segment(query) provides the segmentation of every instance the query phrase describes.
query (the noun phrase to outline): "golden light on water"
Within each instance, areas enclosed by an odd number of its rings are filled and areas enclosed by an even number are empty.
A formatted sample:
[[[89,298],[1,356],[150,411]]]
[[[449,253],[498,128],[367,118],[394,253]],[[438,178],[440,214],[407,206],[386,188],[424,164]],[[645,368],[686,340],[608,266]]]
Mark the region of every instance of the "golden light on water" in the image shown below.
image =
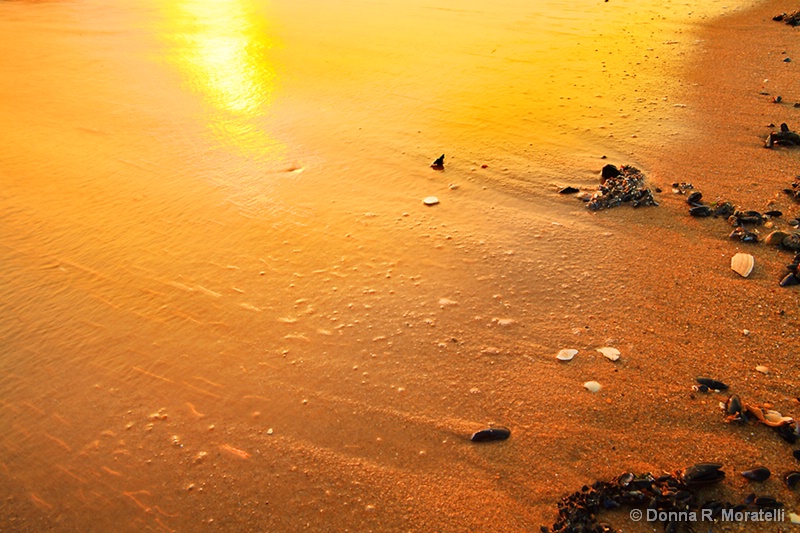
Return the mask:
[[[273,96],[275,84],[275,72],[265,53],[275,45],[269,33],[266,22],[261,15],[250,9],[243,0],[226,0],[215,2],[184,0],[165,6],[164,40],[170,43],[169,59],[178,69],[191,91],[201,96],[210,110],[209,127],[225,142],[252,149],[274,144],[255,121],[264,116]]]

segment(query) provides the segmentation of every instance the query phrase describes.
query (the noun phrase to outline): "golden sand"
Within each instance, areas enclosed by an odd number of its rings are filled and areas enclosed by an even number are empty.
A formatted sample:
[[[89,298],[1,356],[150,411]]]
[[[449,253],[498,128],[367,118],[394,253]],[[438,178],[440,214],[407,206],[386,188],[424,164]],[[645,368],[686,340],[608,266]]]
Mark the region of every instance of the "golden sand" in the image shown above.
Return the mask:
[[[796,30],[769,19],[794,7],[770,1],[720,18],[696,17],[678,26],[658,22],[655,8],[616,35],[590,36],[592,49],[623,56],[617,64],[571,63],[579,75],[561,107],[542,104],[541,125],[513,111],[528,105],[526,70],[497,66],[490,43],[509,65],[529,51],[515,33],[525,20],[486,19],[486,33],[475,32],[474,63],[432,64],[420,54],[420,71],[464,80],[467,66],[519,75],[512,90],[490,75],[443,95],[447,85],[408,82],[392,66],[410,61],[401,51],[388,60],[365,44],[361,61],[349,62],[355,31],[368,43],[388,34],[388,21],[426,12],[420,29],[401,38],[446,48],[458,35],[446,22],[487,15],[431,10],[419,1],[406,11],[396,7],[369,28],[355,20],[331,26],[331,7],[309,16],[304,27],[272,27],[243,7],[219,11],[198,2],[174,3],[187,27],[168,26],[173,9],[150,6],[125,18],[94,4],[103,23],[75,34],[33,18],[60,46],[45,49],[63,68],[0,80],[15,103],[3,105],[0,208],[3,275],[0,380],[0,530],[457,531],[492,529],[532,531],[555,520],[557,500],[585,484],[629,471],[658,473],[705,461],[722,462],[730,479],[708,496],[738,501],[752,490],[738,472],[763,464],[776,474],[757,489],[798,509],[797,495],[782,486],[778,474],[798,467],[789,447],[767,427],[725,425],[718,405],[727,395],[693,393],[695,376],[719,378],[746,401],[771,403],[784,414],[798,416],[798,291],[777,287],[788,253],[730,241],[725,221],[689,218],[684,196],[671,194],[672,182],[690,182],[710,201],[721,198],[751,210],[779,209],[790,219],[799,209],[781,192],[793,179],[798,151],[762,148],[771,123],[799,127]],[[603,163],[634,164],[661,190],[659,207],[588,212],[578,200],[554,194],[561,184],[593,188]],[[9,65],[35,64],[42,51],[7,21]],[[280,47],[291,30],[308,32],[330,55]],[[511,428],[508,441],[475,445],[467,437],[493,423]],[[378,88],[396,82],[398,98],[362,107],[369,75]],[[755,270],[746,280],[730,269],[730,258],[740,250],[755,255]],[[652,531],[661,525],[631,523],[623,512],[607,520],[624,531]],[[80,17],[70,4],[26,3],[25,9],[57,9],[62,17]],[[776,531],[783,525],[734,524],[719,530]],[[165,20],[160,40],[150,39],[146,20]],[[562,22],[573,33],[593,21],[575,15]],[[579,350],[569,363],[555,359],[563,347]],[[607,345],[621,351],[615,362],[595,350]],[[556,85],[540,91],[558,100],[568,86]],[[24,21],[26,16],[13,1],[2,7]],[[653,87],[659,68],[675,76]],[[444,172],[428,167],[444,151]],[[492,108],[507,96],[520,106]],[[603,387],[593,395],[583,385],[591,380]],[[422,200],[433,194],[441,203],[427,207]],[[275,60],[265,70],[254,58]],[[330,57],[345,58],[326,71]],[[379,8],[364,4],[365,18]],[[666,3],[671,14],[686,6]]]

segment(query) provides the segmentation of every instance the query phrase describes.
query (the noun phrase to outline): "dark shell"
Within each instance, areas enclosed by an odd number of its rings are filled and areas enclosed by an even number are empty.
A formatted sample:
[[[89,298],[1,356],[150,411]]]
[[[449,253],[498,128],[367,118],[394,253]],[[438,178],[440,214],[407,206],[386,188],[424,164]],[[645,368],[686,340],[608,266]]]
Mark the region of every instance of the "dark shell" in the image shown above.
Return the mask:
[[[786,474],[785,473],[784,480],[786,484],[790,489],[794,490],[800,482],[800,472],[793,471]]]
[[[701,377],[696,378],[696,382],[701,385],[705,385],[711,389],[718,390],[726,390],[730,387],[728,385],[720,381],[709,378]]]
[[[770,477],[771,473],[769,469],[765,467],[761,466],[756,468],[742,472],[741,475],[747,479],[752,481],[761,482],[765,481]]]
[[[759,496],[754,499],[753,504],[757,506],[760,509],[770,509],[781,508],[785,505],[783,503],[778,501],[774,498],[769,496]]]
[[[443,153],[441,156],[434,161],[431,165],[431,167],[438,170],[439,169],[443,169],[444,167],[443,163],[444,161],[445,156]]]
[[[486,442],[509,439],[510,434],[510,429],[500,426],[498,426],[478,431],[471,436],[470,440],[474,442]]]
[[[741,401],[738,396],[734,394],[729,397],[725,404],[725,408],[726,414],[730,416],[734,416],[738,415],[741,416],[742,412],[742,406]]]
[[[792,251],[796,251],[800,250],[800,235],[796,233],[788,236],[784,238],[781,242],[782,247]]]
[[[772,210],[764,213],[766,215],[772,217],[780,217],[784,214],[781,211],[777,210]]]
[[[791,423],[787,423],[775,428],[775,430],[780,437],[790,444],[794,444],[800,439],[800,435],[798,434],[796,425]]]
[[[702,194],[701,192],[697,191],[688,195],[687,199],[686,200],[689,205],[691,205],[696,206],[701,204]]]
[[[712,215],[712,210],[707,206],[702,205],[696,206],[691,208],[689,212],[691,216],[696,217],[708,217]]]
[[[800,450],[794,450],[793,453],[794,458],[799,461],[800,461]]]
[[[734,213],[735,209],[733,205],[729,202],[724,202],[716,207],[714,211],[714,216],[720,217],[726,217],[726,218],[730,216]]]
[[[690,488],[714,484],[724,479],[725,473],[721,470],[722,465],[718,463],[700,463],[684,469],[680,474],[680,478],[685,485]]]
[[[794,273],[790,273],[784,277],[780,282],[780,287],[785,287],[792,286],[800,284],[800,278]]]
[[[559,194],[574,194],[580,191],[576,188],[571,186],[567,186],[559,190]]]

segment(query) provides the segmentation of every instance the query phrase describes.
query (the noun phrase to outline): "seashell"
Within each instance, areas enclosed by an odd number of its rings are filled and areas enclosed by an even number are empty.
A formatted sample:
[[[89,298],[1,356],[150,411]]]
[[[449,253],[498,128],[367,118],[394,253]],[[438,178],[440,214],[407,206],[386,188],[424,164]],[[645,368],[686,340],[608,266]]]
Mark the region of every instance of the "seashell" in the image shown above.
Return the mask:
[[[777,230],[772,232],[765,238],[764,242],[768,245],[777,246],[781,245],[782,241],[790,235],[783,231]]]
[[[470,440],[474,442],[486,442],[509,439],[510,431],[507,427],[498,426],[478,431],[471,436]]]
[[[584,383],[584,387],[591,392],[594,393],[598,392],[602,387],[598,382],[594,381],[589,381]]]
[[[679,476],[682,482],[688,487],[700,487],[716,483],[724,479],[725,473],[721,470],[722,465],[718,463],[700,463],[686,468],[679,472]]]
[[[719,391],[728,389],[729,387],[728,385],[722,382],[712,379],[703,377],[699,377],[695,379],[699,384],[708,386],[711,389],[717,390]]]
[[[759,365],[755,367],[755,370],[766,375],[767,374],[769,374],[770,370],[767,366],[761,365]]]
[[[701,205],[702,193],[697,191],[688,195],[686,200],[688,204],[696,207]]]
[[[780,217],[784,214],[781,211],[777,210],[772,210],[764,213],[764,215],[766,215],[770,217]]]
[[[789,518],[791,523],[796,524],[800,524],[800,515],[799,515],[795,513],[789,513],[788,516]]]
[[[604,347],[595,350],[600,353],[607,358],[612,361],[617,361],[620,357],[620,352],[618,349],[610,347]]]
[[[800,472],[792,471],[784,475],[784,480],[787,484],[788,488],[794,490],[796,486],[800,483]]]
[[[799,461],[800,461],[800,450],[794,450],[793,453],[794,458]]]
[[[561,349],[556,356],[557,359],[561,361],[568,361],[572,360],[574,356],[578,353],[578,350],[572,349]]]
[[[779,285],[782,287],[792,286],[800,284],[800,278],[794,273],[789,273],[780,281]]]
[[[423,203],[426,205],[431,206],[438,204],[439,202],[438,198],[434,196],[430,196],[423,199]]]
[[[756,468],[742,472],[742,476],[751,481],[762,482],[766,480],[770,477],[771,473],[769,469],[765,467],[761,466]]]
[[[731,416],[737,416],[741,417],[742,411],[742,406],[741,401],[738,396],[734,394],[730,396],[724,405],[724,409],[726,413]]]
[[[786,424],[792,422],[794,418],[784,416],[779,412],[773,410],[769,410],[764,413],[764,417],[766,421],[775,424]]]
[[[581,191],[577,188],[571,186],[567,186],[562,188],[557,192],[560,194],[575,194]]]
[[[731,259],[731,269],[746,278],[752,273],[754,266],[754,259],[752,255],[743,253],[736,253]]]
[[[689,214],[694,217],[710,217],[713,213],[710,207],[703,205],[690,208]]]

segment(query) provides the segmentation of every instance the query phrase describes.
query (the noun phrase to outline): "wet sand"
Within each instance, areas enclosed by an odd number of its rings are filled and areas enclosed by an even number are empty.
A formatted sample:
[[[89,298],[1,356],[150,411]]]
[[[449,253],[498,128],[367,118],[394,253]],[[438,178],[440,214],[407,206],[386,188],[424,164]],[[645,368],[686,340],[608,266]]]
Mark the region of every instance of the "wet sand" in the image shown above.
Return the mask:
[[[357,150],[358,134],[349,130],[331,142],[349,156],[317,165],[259,168],[276,180],[262,198],[247,177],[253,169],[241,154],[229,155],[223,170],[205,169],[216,190],[158,168],[180,168],[179,156],[156,150],[156,135],[127,148],[109,131],[89,126],[84,148],[116,154],[113,162],[86,159],[87,170],[103,176],[82,211],[60,203],[58,194],[46,194],[47,169],[26,173],[24,157],[4,156],[3,253],[10,279],[2,294],[14,310],[4,314],[5,369],[2,404],[0,529],[11,531],[86,530],[465,531],[488,527],[524,532],[554,522],[559,498],[597,479],[609,479],[623,471],[662,472],[705,461],[722,462],[730,479],[710,495],[736,501],[752,490],[737,472],[763,463],[776,474],[798,468],[790,447],[766,427],[724,425],[718,404],[726,395],[691,393],[696,375],[724,380],[744,399],[771,403],[784,414],[798,416],[798,291],[776,285],[790,255],[764,246],[733,243],[724,221],[690,219],[684,197],[670,194],[671,182],[690,182],[710,201],[718,196],[750,209],[780,208],[788,219],[799,211],[780,191],[790,184],[800,151],[762,148],[768,123],[799,125],[796,62],[796,30],[769,19],[794,7],[768,2],[701,26],[669,101],[679,103],[680,134],[652,137],[648,129],[604,159],[587,149],[577,174],[554,175],[547,189],[502,176],[527,171],[523,163],[465,157],[455,152],[441,174],[421,163],[412,180],[396,186],[397,175],[423,152],[397,155],[398,167],[384,168],[381,156]],[[635,164],[662,190],[660,207],[587,212],[577,200],[554,195],[557,184],[589,185],[604,163]],[[509,441],[475,446],[467,436],[490,424],[503,424],[513,431]],[[757,489],[798,510],[798,499],[775,476]],[[737,250],[755,255],[756,271],[744,280],[728,268]],[[631,524],[623,514],[609,514],[608,521],[626,531],[662,530],[659,524]],[[732,524],[719,531],[777,531],[787,525]],[[617,346],[623,357],[613,364],[594,350],[602,346]],[[559,364],[554,355],[565,346],[581,350],[572,362]],[[582,389],[588,379],[604,385],[596,395]],[[419,200],[433,193],[442,203],[428,209]],[[770,367],[768,376],[754,371],[759,363]],[[88,178],[76,171],[69,186]],[[103,224],[113,210],[116,225]]]

